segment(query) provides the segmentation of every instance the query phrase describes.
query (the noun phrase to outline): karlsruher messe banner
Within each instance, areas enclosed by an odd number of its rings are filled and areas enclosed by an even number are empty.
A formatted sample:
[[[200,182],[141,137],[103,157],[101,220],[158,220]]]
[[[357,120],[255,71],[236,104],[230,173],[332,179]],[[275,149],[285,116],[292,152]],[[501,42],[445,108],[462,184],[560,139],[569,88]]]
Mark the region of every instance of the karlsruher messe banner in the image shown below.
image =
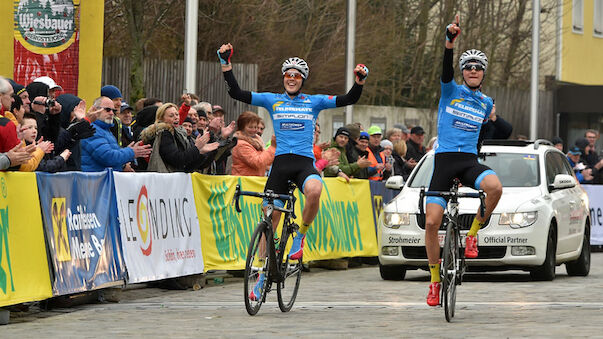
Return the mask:
[[[588,196],[590,205],[591,231],[591,245],[603,245],[603,185],[581,185],[586,192]]]
[[[244,269],[247,250],[252,233],[261,217],[261,199],[241,196],[241,213],[237,213],[232,203],[235,187],[239,183],[244,191],[262,191],[267,179],[263,177],[210,176],[192,173],[193,187],[201,231],[201,236],[205,266],[205,270]],[[356,256],[376,256],[378,251],[373,219],[370,188],[367,180],[352,180],[349,184],[339,178],[325,178],[318,214],[307,235],[304,252],[304,261],[328,259]],[[301,225],[302,210],[305,200],[296,189],[297,202],[295,208],[297,217],[296,222]]]
[[[52,292],[41,217],[36,182],[35,173],[9,172],[0,174],[0,306],[3,306],[44,299],[52,297]]]
[[[114,172],[122,243],[129,282],[141,282],[202,273],[204,269],[203,255],[201,249],[201,237],[190,174],[182,173],[122,173]]]
[[[79,292],[116,285],[123,279],[124,273],[119,234],[113,177],[110,171],[92,173],[72,172],[50,174],[38,172],[37,175],[40,204],[54,271],[53,294],[60,295]]]

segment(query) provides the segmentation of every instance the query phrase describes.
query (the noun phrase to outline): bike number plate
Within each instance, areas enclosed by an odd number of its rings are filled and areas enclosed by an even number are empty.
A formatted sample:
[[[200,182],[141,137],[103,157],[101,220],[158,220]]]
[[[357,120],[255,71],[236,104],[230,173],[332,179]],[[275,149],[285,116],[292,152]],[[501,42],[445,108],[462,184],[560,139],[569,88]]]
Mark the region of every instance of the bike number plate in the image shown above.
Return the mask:
[[[445,238],[445,234],[438,234],[438,238],[439,246],[442,247],[444,246]],[[460,238],[461,242],[461,246],[464,247],[466,235],[462,234]],[[478,239],[477,243],[479,244],[479,236]]]

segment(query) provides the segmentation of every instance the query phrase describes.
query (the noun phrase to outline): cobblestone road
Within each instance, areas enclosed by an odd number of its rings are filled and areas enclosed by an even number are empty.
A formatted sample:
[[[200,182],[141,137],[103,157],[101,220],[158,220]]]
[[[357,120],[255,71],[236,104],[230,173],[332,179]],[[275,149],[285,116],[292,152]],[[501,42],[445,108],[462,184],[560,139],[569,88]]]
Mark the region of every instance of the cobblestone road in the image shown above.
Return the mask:
[[[458,289],[456,318],[450,324],[445,321],[442,307],[430,308],[424,303],[428,282],[428,274],[423,271],[408,271],[406,280],[398,282],[381,280],[376,266],[368,266],[340,271],[317,269],[303,275],[301,289],[294,307],[290,313],[281,313],[276,303],[276,292],[271,295],[256,317],[247,316],[242,297],[242,279],[228,279],[222,284],[209,286],[197,291],[172,291],[153,288],[129,289],[123,292],[121,303],[90,304],[49,311],[20,313],[14,314],[9,325],[0,327],[0,338],[57,337],[95,338],[100,337],[221,337],[225,338],[258,336],[273,337],[466,337],[603,337],[603,253],[593,253],[591,271],[588,277],[568,277],[563,266],[557,267],[557,279],[552,282],[531,282],[527,272],[515,271],[495,273],[469,273],[465,283]]]

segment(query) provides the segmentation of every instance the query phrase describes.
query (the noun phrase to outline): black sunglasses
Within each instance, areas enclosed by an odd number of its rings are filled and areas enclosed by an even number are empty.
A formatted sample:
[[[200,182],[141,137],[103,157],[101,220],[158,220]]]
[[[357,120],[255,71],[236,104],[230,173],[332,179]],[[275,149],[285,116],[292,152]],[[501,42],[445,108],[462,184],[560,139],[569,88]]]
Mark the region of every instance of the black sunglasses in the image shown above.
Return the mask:
[[[106,107],[102,107],[106,112],[110,112],[112,111],[113,113],[117,113],[117,109]]]
[[[463,68],[463,70],[473,70],[480,71],[484,70],[484,68],[482,64],[478,63],[469,63],[471,64],[466,64]]]

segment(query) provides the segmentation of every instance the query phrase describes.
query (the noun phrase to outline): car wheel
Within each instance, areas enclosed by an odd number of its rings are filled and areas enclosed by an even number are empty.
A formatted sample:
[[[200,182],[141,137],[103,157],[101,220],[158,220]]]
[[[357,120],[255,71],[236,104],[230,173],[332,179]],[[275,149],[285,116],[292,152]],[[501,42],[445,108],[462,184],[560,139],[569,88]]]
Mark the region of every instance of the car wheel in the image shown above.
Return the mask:
[[[581,254],[576,260],[566,263],[566,270],[568,275],[573,276],[586,276],[589,274],[591,257],[590,244],[590,226],[587,224],[585,227],[584,235]]]
[[[556,234],[554,225],[551,225],[549,231],[547,243],[546,256],[544,261],[542,265],[532,270],[530,273],[532,279],[538,281],[550,281],[554,280],[555,276],[556,260]]]
[[[381,277],[384,280],[388,280],[399,281],[404,279],[405,278],[406,270],[403,266],[393,265],[389,265],[387,266],[379,264],[379,268]]]

